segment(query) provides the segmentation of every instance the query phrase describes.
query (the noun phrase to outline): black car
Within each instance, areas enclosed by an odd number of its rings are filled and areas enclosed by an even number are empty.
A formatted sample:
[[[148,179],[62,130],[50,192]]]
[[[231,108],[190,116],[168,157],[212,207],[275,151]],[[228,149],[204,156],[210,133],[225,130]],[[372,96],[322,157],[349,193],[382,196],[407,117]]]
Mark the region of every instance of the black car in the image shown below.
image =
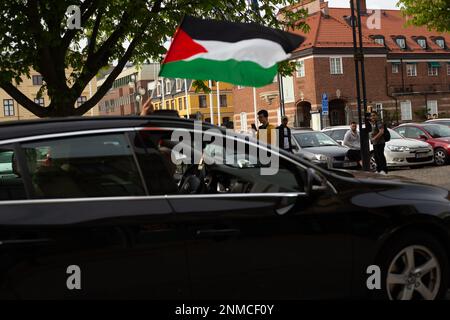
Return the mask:
[[[292,133],[294,149],[294,153],[302,156],[303,157],[324,168],[354,169],[358,169],[358,163],[348,159],[347,154],[349,149],[341,145],[336,141],[324,133],[316,131],[306,130],[293,130]]]
[[[0,299],[101,298],[196,299],[304,299],[337,298],[434,299],[444,297],[448,283],[450,244],[450,213],[449,190],[397,178],[342,170],[325,170],[302,158],[255,143],[241,136],[226,136],[222,129],[207,125],[195,126],[193,121],[174,118],[154,117],[60,119],[0,124],[0,158],[2,162],[0,177]],[[381,290],[369,290],[367,283],[375,264],[381,271]],[[261,174],[271,165],[255,156],[255,150],[275,157],[278,169],[271,174]],[[222,158],[224,163],[210,161]]]

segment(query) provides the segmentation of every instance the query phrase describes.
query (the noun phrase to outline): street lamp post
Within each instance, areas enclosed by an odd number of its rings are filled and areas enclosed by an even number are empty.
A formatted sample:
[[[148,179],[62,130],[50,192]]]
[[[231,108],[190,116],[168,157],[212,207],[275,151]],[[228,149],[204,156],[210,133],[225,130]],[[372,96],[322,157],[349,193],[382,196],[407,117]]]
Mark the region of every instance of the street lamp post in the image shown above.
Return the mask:
[[[363,168],[366,172],[370,170],[369,148],[368,133],[367,127],[362,124],[366,124],[367,102],[364,57],[362,37],[361,17],[360,4],[359,0],[356,0],[356,16],[355,13],[355,0],[350,0],[351,14],[351,22],[353,37],[353,42],[355,66],[356,89],[357,99],[358,114],[360,133],[361,154],[363,162]],[[358,44],[356,29],[356,25],[358,25],[359,47]],[[361,102],[363,102],[363,107],[361,103]],[[360,69],[361,71],[361,77],[360,74]],[[361,95],[361,90],[362,92],[362,98]]]
[[[129,87],[133,89],[134,91],[135,98],[133,102],[135,106],[135,113],[139,115],[142,108],[142,103],[144,96],[146,92],[145,88],[141,87],[142,86],[137,87],[137,82],[136,75],[132,74],[134,75],[131,75],[131,82],[129,83]]]

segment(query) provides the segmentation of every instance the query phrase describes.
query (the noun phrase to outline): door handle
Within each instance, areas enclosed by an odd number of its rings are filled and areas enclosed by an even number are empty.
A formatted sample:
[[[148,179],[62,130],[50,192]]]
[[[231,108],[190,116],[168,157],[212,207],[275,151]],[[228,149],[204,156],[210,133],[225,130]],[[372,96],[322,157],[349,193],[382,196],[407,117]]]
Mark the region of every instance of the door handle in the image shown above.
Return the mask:
[[[41,238],[43,239],[26,239],[6,240],[0,240],[0,246],[11,245],[20,245],[39,244],[43,244],[47,243],[51,241],[51,239]]]
[[[199,237],[231,237],[240,234],[240,230],[236,229],[207,229],[203,230],[198,230],[195,234]]]

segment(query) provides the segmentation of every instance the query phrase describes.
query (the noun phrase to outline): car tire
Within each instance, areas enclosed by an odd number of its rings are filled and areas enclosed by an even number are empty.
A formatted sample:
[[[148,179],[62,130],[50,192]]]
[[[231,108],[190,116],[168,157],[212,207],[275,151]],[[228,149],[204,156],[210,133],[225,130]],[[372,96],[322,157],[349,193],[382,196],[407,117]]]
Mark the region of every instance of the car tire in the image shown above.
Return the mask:
[[[448,260],[448,255],[442,244],[434,237],[426,233],[418,231],[411,231],[400,234],[384,245],[377,260],[377,264],[380,268],[381,272],[381,290],[376,290],[373,296],[377,299],[390,300],[439,300],[444,298],[447,292],[449,271]],[[414,261],[411,268],[406,261]]]
[[[434,154],[435,164],[438,166],[442,166],[447,164],[449,159],[448,160],[449,156],[446,151],[442,148],[437,148],[434,150]]]

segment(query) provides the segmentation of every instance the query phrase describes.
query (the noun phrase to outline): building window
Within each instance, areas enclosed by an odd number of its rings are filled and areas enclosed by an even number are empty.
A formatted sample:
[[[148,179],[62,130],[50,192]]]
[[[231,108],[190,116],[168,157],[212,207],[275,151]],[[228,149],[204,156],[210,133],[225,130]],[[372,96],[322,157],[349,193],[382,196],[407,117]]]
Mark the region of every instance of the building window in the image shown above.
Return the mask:
[[[436,43],[441,49],[445,49],[445,40],[443,39],[436,39]]]
[[[417,64],[407,64],[407,76],[412,77],[418,76],[417,75]]]
[[[399,63],[392,63],[392,73],[397,74],[395,73],[399,73],[400,65]]]
[[[245,112],[241,112],[240,115],[241,132],[246,132],[248,127],[247,118],[247,114]]]
[[[412,113],[411,102],[409,101],[404,101],[403,103],[402,101],[400,105],[401,109],[401,120],[404,121],[411,121],[412,119]]]
[[[199,99],[199,107],[202,108],[206,108],[207,106],[207,99],[205,95],[202,95],[198,97]]]
[[[183,104],[183,99],[182,98],[178,98],[178,110],[183,110],[183,105],[182,102]]]
[[[77,100],[77,107],[79,107],[87,101],[87,97],[85,96],[80,96]]]
[[[32,77],[32,81],[33,85],[42,85],[43,83],[43,79],[42,75],[33,75]]]
[[[157,86],[156,87],[156,94],[157,96],[161,96],[161,83],[158,82]]]
[[[299,60],[301,61],[297,61],[297,77],[305,77],[305,65],[304,60]]]
[[[168,110],[170,109],[170,101],[166,101],[165,104],[165,109]]]
[[[180,79],[176,79],[176,91],[179,92],[181,91],[182,85],[182,80]]]
[[[3,100],[4,112],[4,116],[6,117],[10,116],[14,116],[15,115],[14,104],[14,100],[12,99],[5,99]]]
[[[406,42],[405,38],[397,38],[396,41],[397,45],[402,49],[405,49],[406,47]]]
[[[438,72],[440,65],[439,63],[435,62],[430,62],[432,63],[428,63],[428,75],[431,76],[438,76]]]
[[[34,103],[38,104],[39,106],[43,107],[45,106],[44,99],[45,98],[35,98],[34,101]]]
[[[384,45],[383,46],[385,45],[385,41],[384,38],[378,37],[374,39],[374,42],[380,45]]]
[[[447,64],[447,75],[450,76],[450,62],[448,63]]]
[[[430,115],[438,115],[438,104],[437,100],[428,100],[427,103],[427,110]]]
[[[227,107],[227,95],[220,95],[220,107]]]
[[[171,110],[176,110],[175,105],[175,100],[172,100],[171,103]]]
[[[187,98],[185,97],[183,98],[184,104],[184,109],[187,110]]]
[[[343,74],[342,59],[341,57],[334,57],[330,58],[330,74],[334,75],[339,74]]]
[[[170,80],[166,80],[166,91],[165,89],[166,94],[170,94],[171,90],[170,91],[171,82]]]
[[[427,43],[426,39],[421,38],[417,40],[417,42],[421,48],[426,49],[427,47]]]

